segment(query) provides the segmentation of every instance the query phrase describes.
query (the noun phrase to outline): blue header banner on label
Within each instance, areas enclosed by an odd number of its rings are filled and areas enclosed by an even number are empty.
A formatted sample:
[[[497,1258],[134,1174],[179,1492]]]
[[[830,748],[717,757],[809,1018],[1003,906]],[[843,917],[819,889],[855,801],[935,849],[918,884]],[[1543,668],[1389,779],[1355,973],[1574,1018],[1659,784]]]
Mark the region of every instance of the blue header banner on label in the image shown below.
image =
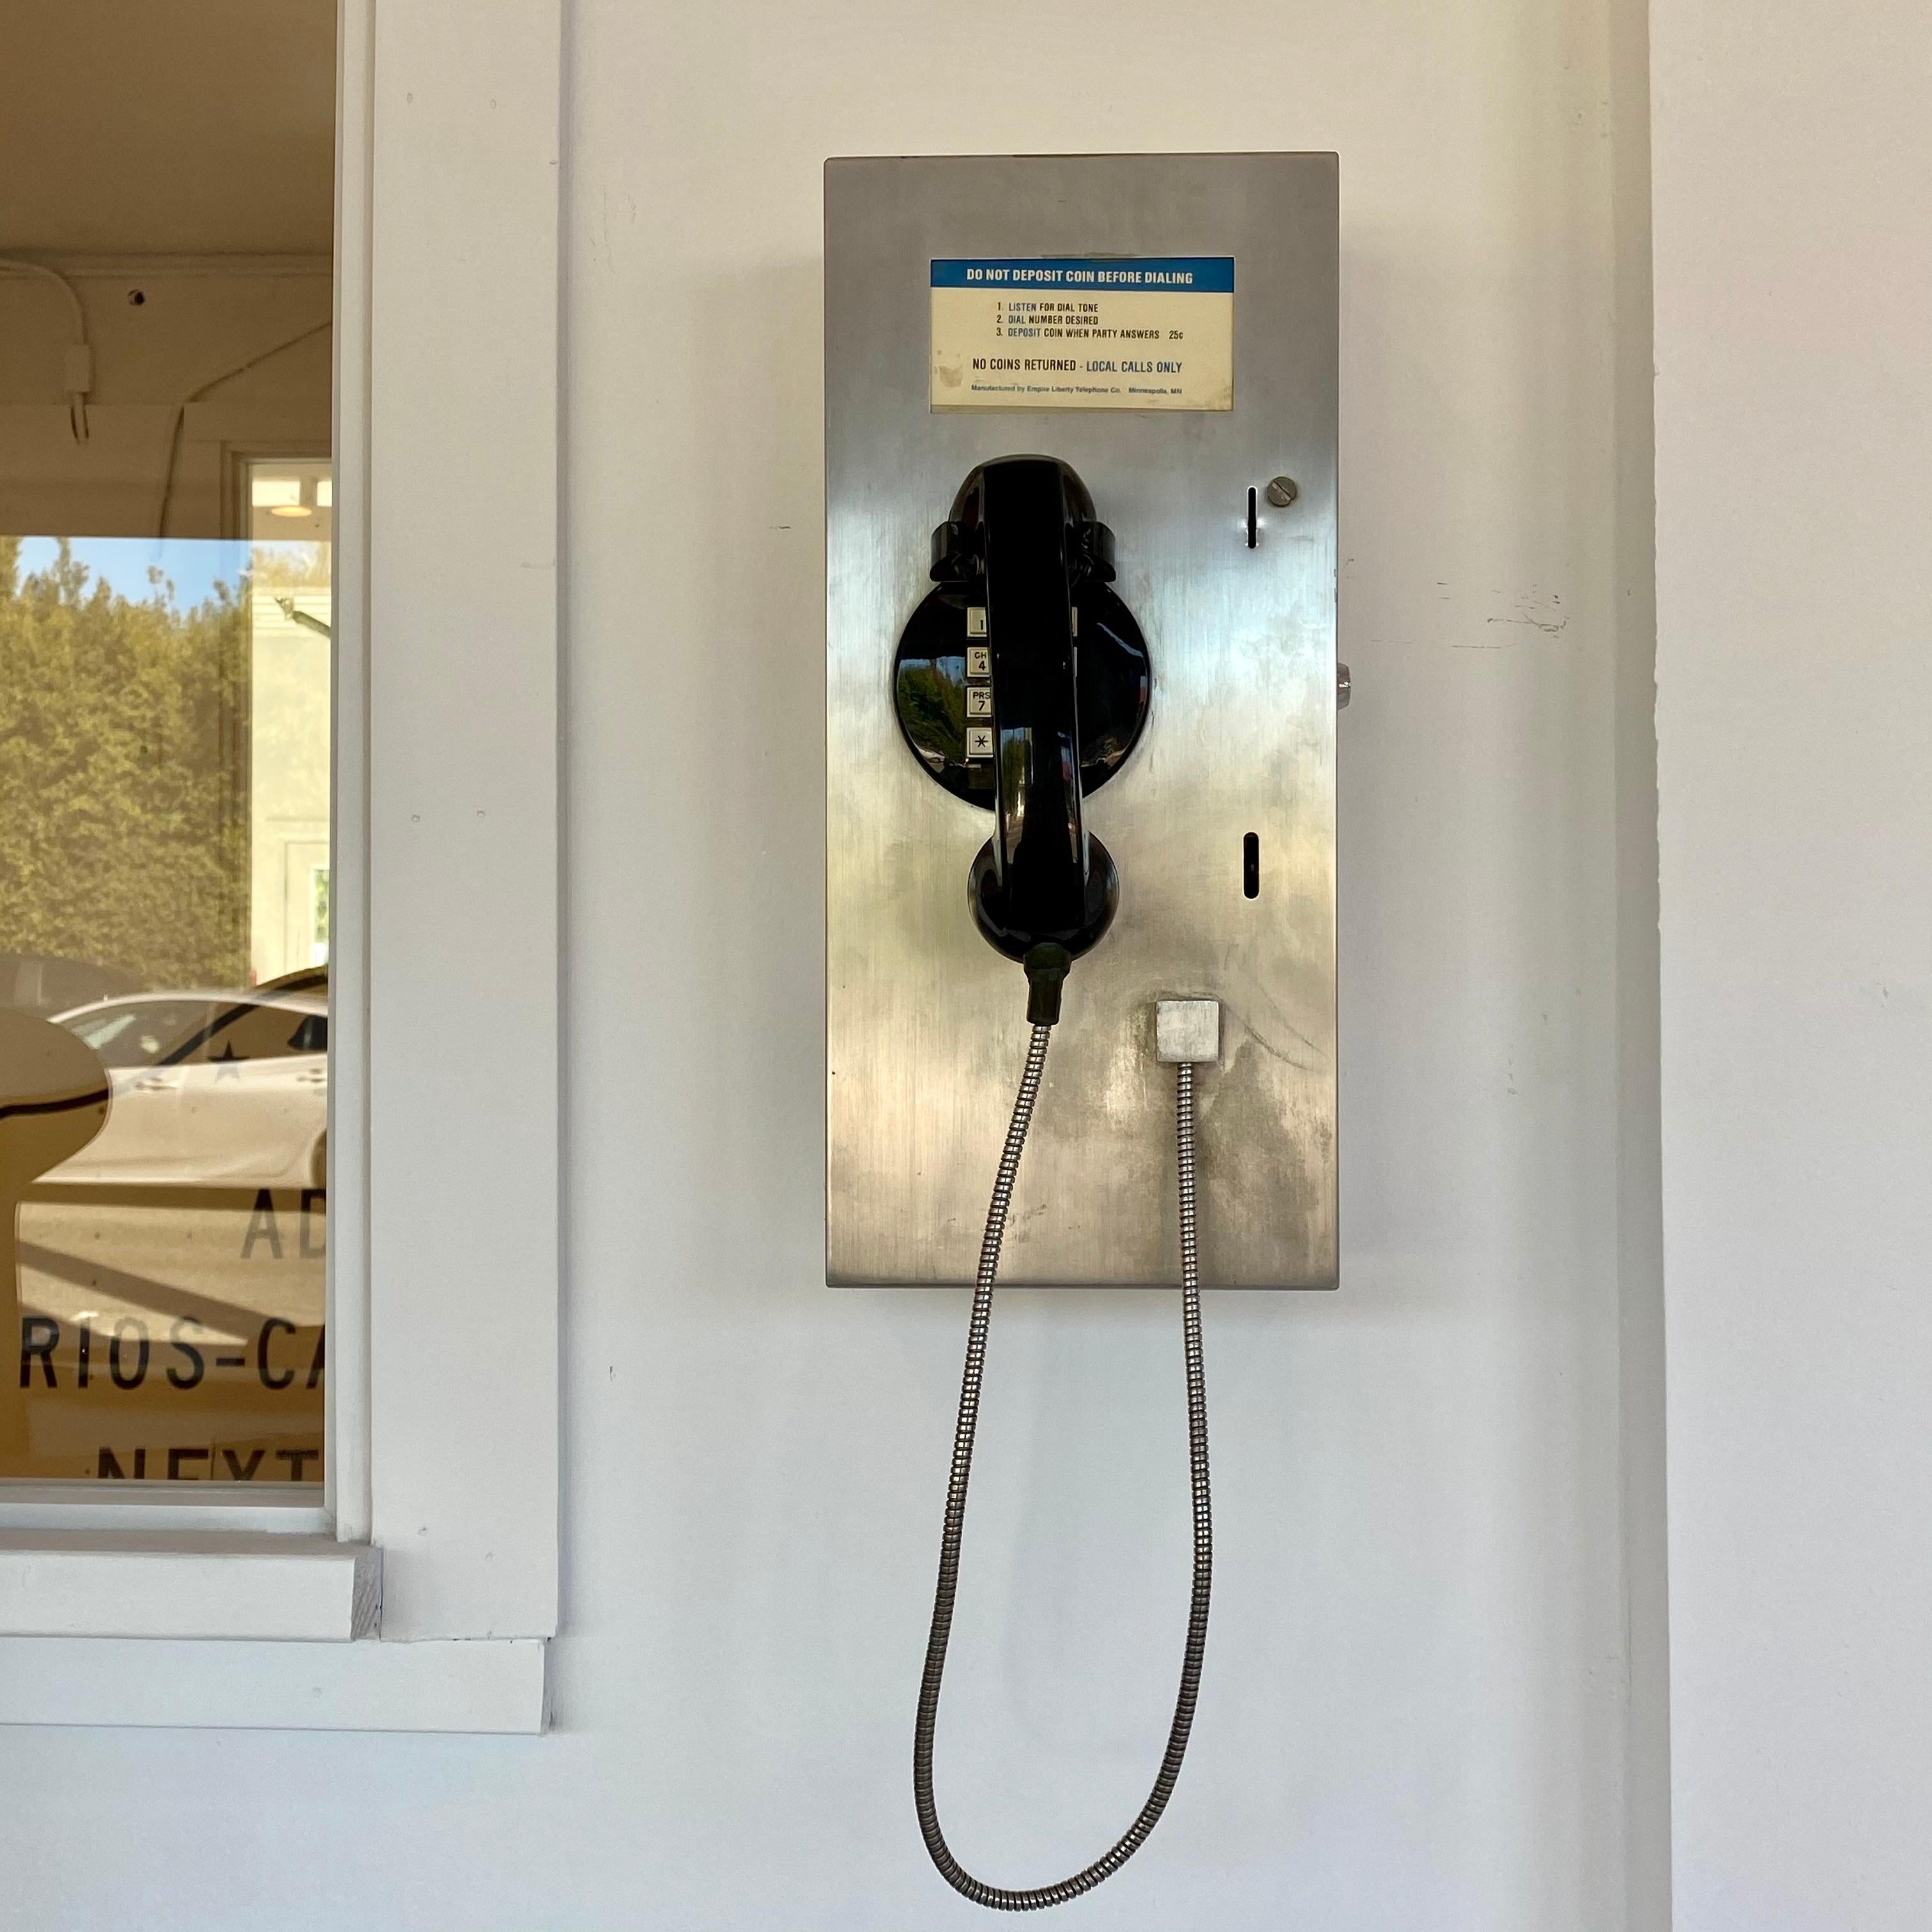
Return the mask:
[[[1232,256],[1196,257],[934,259],[931,263],[931,286],[935,290],[971,287],[1056,291],[1102,290],[1111,292],[1232,293],[1235,262]]]

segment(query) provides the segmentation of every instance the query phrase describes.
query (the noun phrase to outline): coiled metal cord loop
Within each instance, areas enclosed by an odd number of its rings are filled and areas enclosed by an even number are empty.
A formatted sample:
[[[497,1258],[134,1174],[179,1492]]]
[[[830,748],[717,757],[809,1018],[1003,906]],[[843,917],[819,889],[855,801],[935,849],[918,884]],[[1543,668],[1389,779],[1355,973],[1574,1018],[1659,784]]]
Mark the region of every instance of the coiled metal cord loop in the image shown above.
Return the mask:
[[[940,1874],[962,1894],[985,1907],[1010,1911],[1036,1910],[1066,1902],[1096,1886],[1124,1865],[1152,1833],[1176,1785],[1189,1740],[1203,1663],[1211,1585],[1212,1522],[1196,1237],[1192,1066],[1178,1065],[1176,1116],[1185,1358],[1193,1532],[1192,1589],[1179,1688],[1166,1748],[1152,1791],[1131,1826],[1104,1856],[1072,1876],[1036,1888],[1011,1889],[988,1885],[968,1874],[952,1856],[940,1828],[933,1792],[932,1760],[937,1716],[956,1595],[958,1566],[993,1291],[1010,1199],[1042,1076],[1052,1028],[1035,1024],[990,1202],[974,1293],[946,1506],[933,1614],[917,1708],[914,1753],[914,1784],[916,1810],[926,1847]]]

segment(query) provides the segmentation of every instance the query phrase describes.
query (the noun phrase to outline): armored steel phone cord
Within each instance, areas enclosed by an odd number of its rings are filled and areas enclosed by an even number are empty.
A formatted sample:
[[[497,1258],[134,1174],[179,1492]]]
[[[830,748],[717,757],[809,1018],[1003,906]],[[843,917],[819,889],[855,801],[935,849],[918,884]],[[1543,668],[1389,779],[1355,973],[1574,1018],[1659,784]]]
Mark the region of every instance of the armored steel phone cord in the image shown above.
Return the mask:
[[[974,1293],[945,1510],[934,1610],[917,1708],[914,1753],[914,1786],[917,1814],[926,1847],[938,1871],[960,1894],[984,1906],[1010,1911],[1036,1910],[1066,1902],[1100,1885],[1124,1864],[1152,1833],[1178,1782],[1194,1715],[1204,1649],[1211,1586],[1212,1536],[1208,1448],[1196,1228],[1192,1066],[1177,1064],[1177,1130],[1183,1314],[1193,1532],[1192,1588],[1178,1693],[1166,1748],[1151,1793],[1130,1827],[1105,1855],[1073,1876],[1045,1886],[1013,1890],[988,1885],[968,1873],[953,1857],[942,1833],[934,1796],[932,1765],[934,1732],[954,1607],[974,1437],[994,1283],[1009,1204],[1042,1076],[1052,1022],[1040,1023],[1037,1008],[1026,1059],[989,1205]]]

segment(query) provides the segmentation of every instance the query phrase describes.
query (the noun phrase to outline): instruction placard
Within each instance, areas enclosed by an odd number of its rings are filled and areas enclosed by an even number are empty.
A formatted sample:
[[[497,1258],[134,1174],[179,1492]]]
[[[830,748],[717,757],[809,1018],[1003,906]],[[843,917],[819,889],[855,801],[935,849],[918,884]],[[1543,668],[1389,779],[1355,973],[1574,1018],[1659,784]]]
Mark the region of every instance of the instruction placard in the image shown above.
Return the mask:
[[[1226,410],[1232,409],[1234,260],[1232,256],[940,259],[931,262],[931,406],[935,410],[984,409]]]

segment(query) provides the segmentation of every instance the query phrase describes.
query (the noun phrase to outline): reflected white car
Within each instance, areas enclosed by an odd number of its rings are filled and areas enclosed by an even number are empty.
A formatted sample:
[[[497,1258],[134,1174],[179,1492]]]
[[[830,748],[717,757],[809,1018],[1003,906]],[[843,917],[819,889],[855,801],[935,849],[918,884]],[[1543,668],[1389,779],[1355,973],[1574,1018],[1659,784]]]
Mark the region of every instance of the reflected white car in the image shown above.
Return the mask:
[[[155,992],[102,1000],[53,1017],[94,1049],[109,1073],[112,1095],[106,1123],[90,1145],[44,1177],[47,1184],[321,1187],[325,1184],[328,1082],[327,998],[294,992],[257,993]]]

